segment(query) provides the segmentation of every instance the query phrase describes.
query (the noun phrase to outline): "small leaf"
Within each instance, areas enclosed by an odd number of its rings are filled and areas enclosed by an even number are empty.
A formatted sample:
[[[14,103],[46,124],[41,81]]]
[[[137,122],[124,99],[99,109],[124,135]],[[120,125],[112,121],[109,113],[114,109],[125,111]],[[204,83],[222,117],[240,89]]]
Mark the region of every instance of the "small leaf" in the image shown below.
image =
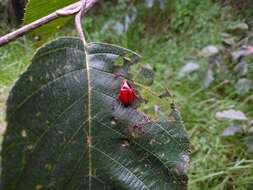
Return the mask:
[[[242,33],[243,31],[243,33],[248,31],[249,27],[246,23],[242,22],[240,23],[239,23],[232,25],[228,27],[228,31],[235,33]]]
[[[237,125],[232,125],[228,127],[223,131],[223,132],[222,136],[226,137],[229,136],[233,136],[237,133],[242,133],[243,132],[243,128],[241,126]]]
[[[241,77],[245,76],[248,72],[248,63],[244,61],[242,61],[238,63],[234,68],[234,73],[240,77]]]
[[[76,2],[76,0],[59,0],[49,1],[33,0],[29,0],[26,6],[24,18],[24,24],[26,24],[30,23],[59,9]],[[62,17],[57,19],[34,30],[32,33],[35,34],[40,41],[40,43],[45,41],[51,36],[55,33],[67,23],[71,18],[72,17]]]
[[[237,83],[235,85],[236,90],[237,94],[242,95],[244,95],[250,92],[253,88],[253,82],[251,80],[244,78],[240,79],[239,79]]]
[[[218,47],[213,45],[210,45],[204,48],[200,51],[200,56],[205,57],[205,58],[213,56],[219,53],[219,49]]]
[[[230,46],[234,46],[235,44],[235,39],[232,37],[227,37],[223,39],[223,43],[226,45]]]
[[[250,55],[249,51],[245,50],[238,50],[233,52],[232,51],[231,55],[234,62],[236,62],[240,61],[240,59],[246,56]]]
[[[199,69],[199,65],[197,63],[193,62],[188,62],[190,63],[187,63],[181,68],[179,72],[179,76],[181,76],[181,77],[191,73],[198,70]]]
[[[243,112],[234,110],[235,109],[228,109],[230,110],[225,110],[221,112],[217,112],[216,114],[216,118],[219,119],[224,119],[239,120],[247,120],[247,118],[245,114]]]

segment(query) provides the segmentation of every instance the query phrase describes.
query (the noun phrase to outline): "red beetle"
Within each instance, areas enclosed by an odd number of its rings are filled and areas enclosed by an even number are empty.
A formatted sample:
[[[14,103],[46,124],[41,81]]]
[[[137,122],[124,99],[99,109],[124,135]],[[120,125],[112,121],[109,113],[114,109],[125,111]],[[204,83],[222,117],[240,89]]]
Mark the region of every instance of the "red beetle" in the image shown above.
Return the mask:
[[[123,105],[127,106],[131,105],[136,99],[137,97],[134,87],[127,81],[129,80],[123,80],[123,81],[120,88],[119,92],[118,99]]]

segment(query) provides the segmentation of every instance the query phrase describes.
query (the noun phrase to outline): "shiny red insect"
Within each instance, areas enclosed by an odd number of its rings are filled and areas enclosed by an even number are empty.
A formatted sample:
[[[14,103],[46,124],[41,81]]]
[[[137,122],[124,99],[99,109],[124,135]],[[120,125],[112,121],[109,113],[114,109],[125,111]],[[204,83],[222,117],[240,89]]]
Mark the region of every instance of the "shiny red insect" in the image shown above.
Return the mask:
[[[127,81],[129,80],[123,80],[123,81],[120,88],[119,92],[118,99],[123,105],[127,106],[131,105],[136,99],[137,97],[134,87]]]

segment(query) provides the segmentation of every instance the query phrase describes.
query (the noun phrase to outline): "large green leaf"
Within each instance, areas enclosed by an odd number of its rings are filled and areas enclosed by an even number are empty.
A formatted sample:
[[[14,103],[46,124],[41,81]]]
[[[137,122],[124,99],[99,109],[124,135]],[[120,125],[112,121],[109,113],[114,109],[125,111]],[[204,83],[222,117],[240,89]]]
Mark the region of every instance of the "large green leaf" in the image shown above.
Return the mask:
[[[79,0],[29,0],[26,7],[24,19],[24,24],[26,24],[31,23],[31,22],[41,18],[59,9],[78,1]],[[40,41],[44,41],[57,31],[71,19],[71,17],[61,17],[49,23],[44,25],[33,31],[33,35],[34,34],[38,36]]]
[[[30,66],[17,82],[11,92],[8,100],[7,117],[8,125],[3,144],[2,157],[2,190],[64,189],[69,190],[82,189],[101,190],[105,189],[112,190],[140,190],[144,189],[173,190],[186,190],[187,182],[186,170],[188,159],[188,139],[179,115],[173,105],[169,116],[158,119],[150,119],[136,107],[124,107],[117,99],[119,88],[124,77],[114,74],[122,71],[126,71],[140,58],[137,54],[129,50],[114,45],[99,43],[89,43],[87,55],[83,50],[83,46],[79,39],[73,38],[60,38],[39,49],[33,58]]]

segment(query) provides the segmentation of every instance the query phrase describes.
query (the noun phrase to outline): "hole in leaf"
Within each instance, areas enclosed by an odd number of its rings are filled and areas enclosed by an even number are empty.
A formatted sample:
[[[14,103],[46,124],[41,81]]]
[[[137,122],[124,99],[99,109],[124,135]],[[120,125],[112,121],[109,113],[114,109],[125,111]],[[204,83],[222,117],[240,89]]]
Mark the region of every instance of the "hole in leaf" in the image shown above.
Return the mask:
[[[39,184],[39,185],[36,186],[36,190],[42,190],[43,188],[43,186]]]
[[[117,119],[116,118],[112,118],[111,121],[111,125],[116,125],[117,123]]]
[[[124,61],[121,56],[119,56],[115,59],[114,64],[114,65],[121,66],[123,66],[124,62]]]
[[[21,132],[21,136],[24,138],[28,137],[27,136],[27,134],[26,130],[23,129]]]
[[[128,139],[121,139],[120,143],[121,147],[126,148],[130,146],[130,143]]]
[[[145,65],[141,65],[137,75],[136,80],[141,83],[149,86],[153,84],[154,78],[154,71],[152,67],[150,66],[152,65],[146,64]]]

